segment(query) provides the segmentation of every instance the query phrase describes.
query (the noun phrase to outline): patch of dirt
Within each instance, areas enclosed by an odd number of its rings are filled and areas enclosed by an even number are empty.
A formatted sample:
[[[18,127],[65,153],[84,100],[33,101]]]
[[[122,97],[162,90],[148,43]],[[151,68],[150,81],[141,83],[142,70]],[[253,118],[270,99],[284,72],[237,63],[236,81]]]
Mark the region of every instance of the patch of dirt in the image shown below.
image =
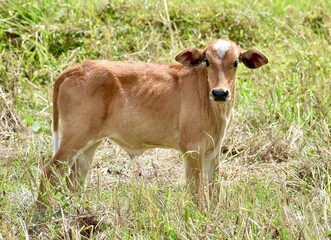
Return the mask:
[[[150,149],[143,154],[132,159],[118,146],[110,141],[105,141],[99,148],[99,149],[96,153],[90,174],[89,182],[94,182],[99,181],[107,186],[114,185],[120,181],[130,183],[133,177],[141,178],[148,182],[159,181],[164,181],[172,183],[176,183],[185,182],[184,169],[184,165],[183,161],[180,157],[180,153],[178,151],[166,149]]]

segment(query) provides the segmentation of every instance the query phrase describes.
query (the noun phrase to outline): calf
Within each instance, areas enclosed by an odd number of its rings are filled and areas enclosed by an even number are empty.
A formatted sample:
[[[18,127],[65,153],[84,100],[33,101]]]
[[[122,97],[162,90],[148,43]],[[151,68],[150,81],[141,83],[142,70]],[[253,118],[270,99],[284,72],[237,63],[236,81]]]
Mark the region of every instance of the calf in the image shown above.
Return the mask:
[[[69,165],[72,170],[67,179],[70,187],[74,189],[82,184],[90,166],[96,149],[103,139],[109,138],[122,147],[131,157],[151,148],[171,148],[176,149],[185,154],[185,171],[187,179],[196,193],[201,193],[203,178],[204,173],[211,184],[218,174],[221,146],[226,132],[231,121],[235,96],[235,78],[238,64],[242,62],[246,67],[254,69],[266,64],[268,60],[263,54],[255,50],[242,51],[235,42],[223,38],[210,42],[205,49],[201,50],[194,48],[185,49],[174,58],[181,64],[173,66],[135,62],[87,61],[69,68],[60,74],[55,83],[53,101],[54,113],[53,117],[54,145],[54,156],[44,169],[40,185],[39,207],[45,202],[45,184],[47,180],[54,186],[59,184],[55,172],[64,175],[65,164]],[[61,141],[59,145],[59,116],[61,121]]]

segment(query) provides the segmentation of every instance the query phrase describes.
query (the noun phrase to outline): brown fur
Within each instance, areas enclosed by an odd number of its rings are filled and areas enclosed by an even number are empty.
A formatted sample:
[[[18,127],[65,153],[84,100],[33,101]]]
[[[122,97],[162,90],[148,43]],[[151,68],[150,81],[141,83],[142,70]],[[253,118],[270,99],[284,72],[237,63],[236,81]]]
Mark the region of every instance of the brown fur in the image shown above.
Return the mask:
[[[227,40],[230,44],[230,48],[221,60],[214,45],[217,40],[212,42],[203,50],[191,48],[184,51],[177,55],[176,60],[182,64],[173,66],[132,62],[86,61],[67,69],[57,79],[54,89],[54,132],[59,132],[58,123],[60,117],[62,138],[60,145],[49,164],[45,167],[40,186],[40,194],[38,199],[40,204],[44,203],[45,180],[49,180],[54,186],[58,184],[53,171],[57,170],[60,174],[64,174],[63,163],[68,163],[72,168],[72,172],[69,178],[69,184],[73,189],[79,183],[78,179],[84,179],[94,155],[95,150],[102,139],[109,138],[121,146],[131,156],[142,153],[147,149],[156,147],[177,149],[183,153],[188,153],[185,159],[185,168],[187,179],[193,181],[192,187],[196,193],[201,194],[204,171],[207,175],[209,182],[213,182],[214,177],[218,175],[219,160],[222,142],[231,120],[235,95],[235,81],[236,69],[233,65],[236,59],[240,59],[244,64],[251,68],[259,67],[267,63],[267,58],[255,50],[244,52],[233,42]],[[211,94],[211,90],[226,90],[230,93],[225,101],[216,101]],[[211,66],[207,67],[203,59],[208,59]]]

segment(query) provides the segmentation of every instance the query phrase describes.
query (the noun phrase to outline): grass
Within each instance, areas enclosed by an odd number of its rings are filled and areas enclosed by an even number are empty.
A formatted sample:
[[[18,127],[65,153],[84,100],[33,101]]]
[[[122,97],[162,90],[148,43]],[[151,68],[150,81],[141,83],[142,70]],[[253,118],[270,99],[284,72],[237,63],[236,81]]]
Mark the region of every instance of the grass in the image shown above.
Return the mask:
[[[0,239],[248,239],[327,239],[331,237],[331,164],[331,104],[331,59],[331,4],[327,1],[279,1],[265,0],[253,2],[243,1],[137,1],[61,1],[1,0],[0,20]],[[30,221],[34,211],[33,204],[36,197],[41,168],[52,156],[51,111],[52,86],[57,75],[65,68],[84,59],[130,60],[174,64],[174,55],[188,46],[202,47],[211,40],[224,36],[231,38],[246,49],[253,47],[262,51],[270,60],[269,64],[255,72],[239,66],[235,120],[227,136],[226,145],[231,149],[243,149],[238,155],[224,154],[222,160],[221,192],[217,206],[211,209],[209,201],[200,212],[186,190],[183,166],[177,152],[168,150],[151,150],[139,158],[141,175],[137,175],[135,167],[121,149],[110,142],[104,142],[99,148],[91,170],[89,183],[83,194],[68,196],[58,193],[53,207],[37,224]]]

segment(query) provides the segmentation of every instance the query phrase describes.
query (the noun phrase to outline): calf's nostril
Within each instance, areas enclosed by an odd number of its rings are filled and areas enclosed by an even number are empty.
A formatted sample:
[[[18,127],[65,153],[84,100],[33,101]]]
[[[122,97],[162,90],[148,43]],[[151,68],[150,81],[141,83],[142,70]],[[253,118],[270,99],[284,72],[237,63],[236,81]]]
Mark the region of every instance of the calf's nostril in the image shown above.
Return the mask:
[[[225,98],[229,95],[229,91],[227,90],[223,90],[225,91],[221,91],[221,95]]]

